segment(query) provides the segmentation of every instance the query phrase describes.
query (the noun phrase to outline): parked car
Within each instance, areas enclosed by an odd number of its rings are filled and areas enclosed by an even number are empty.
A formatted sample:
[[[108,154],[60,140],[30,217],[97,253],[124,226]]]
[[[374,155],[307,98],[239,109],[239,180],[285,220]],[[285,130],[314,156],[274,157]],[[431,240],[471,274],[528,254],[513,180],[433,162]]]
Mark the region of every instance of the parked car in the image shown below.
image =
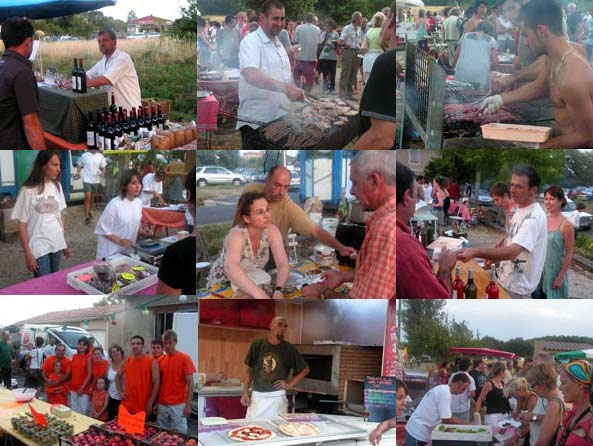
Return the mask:
[[[493,204],[493,200],[491,196],[490,195],[488,190],[479,190],[478,197],[478,201],[480,205],[487,206],[492,206]]]
[[[593,225],[593,215],[587,212],[579,211],[576,204],[573,200],[567,198],[567,204],[564,208],[562,212],[563,216],[570,221],[577,230],[589,230]]]
[[[247,182],[247,179],[241,175],[233,172],[223,167],[217,166],[202,166],[196,168],[196,181],[198,187],[206,187],[207,185],[222,184],[232,184],[236,186],[239,186]]]
[[[291,180],[289,188],[292,189],[300,189],[301,182],[300,179],[300,172],[298,171],[291,171]]]
[[[263,183],[265,180],[265,175],[263,171],[252,170],[250,171],[244,175],[247,181],[252,182],[258,182]]]
[[[583,190],[587,188],[583,186],[579,186],[574,188],[573,188],[567,193],[567,197],[572,199],[573,198],[577,198],[579,193]]]
[[[579,198],[585,200],[589,200],[589,201],[593,200],[593,187],[588,187],[590,188],[583,189],[582,191],[578,193],[577,198]]]

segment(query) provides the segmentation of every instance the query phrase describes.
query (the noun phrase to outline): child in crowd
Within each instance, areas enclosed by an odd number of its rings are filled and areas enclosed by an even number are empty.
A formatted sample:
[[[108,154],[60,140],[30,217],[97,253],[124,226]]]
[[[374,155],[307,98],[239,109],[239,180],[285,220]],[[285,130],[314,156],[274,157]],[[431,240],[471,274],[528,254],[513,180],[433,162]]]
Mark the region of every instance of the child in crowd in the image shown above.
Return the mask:
[[[106,377],[101,377],[96,380],[96,389],[92,389],[91,392],[92,399],[91,406],[91,417],[97,419],[101,421],[108,421],[108,414],[107,409],[109,402],[109,396],[107,390],[108,385],[108,381]]]
[[[50,384],[46,384],[46,391],[48,399],[48,404],[57,404],[68,405],[67,394],[67,383],[63,383],[53,386],[48,385]],[[56,360],[53,367],[53,371],[48,377],[51,381],[57,382],[64,378],[65,374],[63,370],[63,365],[60,360]]]

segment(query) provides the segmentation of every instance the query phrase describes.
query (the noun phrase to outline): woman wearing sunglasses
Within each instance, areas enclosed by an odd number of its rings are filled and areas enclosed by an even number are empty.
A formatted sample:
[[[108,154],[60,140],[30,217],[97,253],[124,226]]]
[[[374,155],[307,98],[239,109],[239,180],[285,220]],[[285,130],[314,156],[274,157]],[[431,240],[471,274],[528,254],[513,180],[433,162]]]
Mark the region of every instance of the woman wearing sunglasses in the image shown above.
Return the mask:
[[[556,446],[593,446],[593,434],[591,392],[593,385],[593,370],[590,364],[583,360],[576,360],[563,366],[560,375],[561,384],[560,389],[566,402],[572,403],[573,407],[563,420],[556,442]]]
[[[223,250],[211,270],[208,280],[208,287],[220,282],[230,281],[233,286],[249,297],[263,299],[270,298],[254,281],[255,273],[262,270],[268,261],[271,250],[278,272],[275,291],[272,298],[283,298],[282,290],[288,280],[289,264],[281,233],[271,222],[271,213],[269,205],[264,193],[254,192],[244,192],[239,199],[232,228],[224,241]]]

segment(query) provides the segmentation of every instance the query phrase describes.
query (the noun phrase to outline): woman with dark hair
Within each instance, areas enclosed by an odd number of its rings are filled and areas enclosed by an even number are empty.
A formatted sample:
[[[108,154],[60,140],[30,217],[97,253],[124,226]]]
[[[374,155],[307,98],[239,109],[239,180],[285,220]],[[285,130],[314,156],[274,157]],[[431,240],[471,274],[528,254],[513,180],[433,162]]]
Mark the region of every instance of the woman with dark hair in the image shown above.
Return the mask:
[[[123,366],[125,354],[123,348],[117,344],[113,344],[109,351],[110,363],[106,375],[109,382],[108,392],[109,396],[108,411],[108,419],[112,420],[117,417],[121,400],[115,381],[115,378],[117,374]]]
[[[591,365],[585,360],[575,360],[563,366],[560,375],[560,390],[564,398],[567,403],[572,403],[572,409],[562,421],[557,437],[556,442],[556,446],[593,446],[593,410],[591,398],[593,387],[593,370]]]
[[[71,376],[69,384],[69,388],[70,406],[72,410],[81,414],[86,415],[89,407],[89,397],[90,385],[92,378],[92,371],[89,367],[89,361],[88,354],[89,342],[87,337],[81,336],[77,343],[77,352],[72,356],[71,371]]]
[[[92,380],[91,381],[91,389],[96,391],[96,382],[98,378],[107,376],[108,369],[109,365],[108,361],[104,357],[104,352],[102,347],[98,346],[93,348],[93,352],[88,355],[88,366],[91,371]]]
[[[437,176],[433,181],[433,193],[435,196],[436,202],[433,206],[433,213],[439,220],[439,225],[443,225],[447,223],[448,219],[447,216],[450,205],[450,199],[448,189],[449,182],[447,178],[441,176]]]
[[[196,236],[190,236],[176,242],[167,248],[162,260],[158,275],[159,279],[157,290],[157,295],[192,295],[196,294],[196,279],[195,275],[196,247]],[[187,203],[186,224],[190,233],[193,232],[195,218],[196,190],[195,168],[188,172],[185,184],[185,187],[188,199]]]
[[[378,446],[380,444],[383,433],[396,427],[396,418],[402,416],[405,409],[407,396],[408,396],[408,389],[404,382],[396,378],[396,417],[384,421],[378,424],[376,428],[371,433],[369,436],[369,443],[374,446]]]
[[[239,199],[232,228],[225,239],[222,251],[211,270],[208,280],[208,287],[220,282],[230,281],[234,289],[246,294],[250,297],[261,299],[269,298],[265,291],[256,284],[254,279],[261,273],[269,258],[270,249],[278,271],[275,293],[274,291],[272,298],[283,298],[282,288],[288,283],[289,265],[281,234],[277,227],[271,224],[271,210],[264,193],[256,192],[244,192]]]
[[[554,185],[547,188],[544,193],[544,205],[547,212],[547,241],[546,258],[539,287],[540,297],[556,299],[563,298],[569,298],[569,287],[567,273],[571,263],[574,245],[574,226],[562,214],[562,209],[567,203],[563,190],[560,186]]]
[[[508,400],[504,394],[504,384],[503,380],[506,370],[506,366],[504,362],[498,362],[493,364],[492,369],[492,374],[491,379],[486,382],[475,404],[474,413],[479,413],[483,403],[486,402],[486,414],[484,424],[494,427],[512,411]]]
[[[491,72],[499,63],[496,41],[493,36],[494,32],[493,27],[488,21],[479,21],[476,31],[465,32],[460,39],[457,46],[454,59],[455,67],[455,79],[462,82],[466,82],[474,84],[483,90],[489,90]]]
[[[134,170],[124,170],[121,175],[119,182],[119,195],[110,201],[101,215],[94,231],[98,238],[96,259],[102,259],[113,255],[136,243],[139,232],[145,233],[141,230],[142,210],[142,201],[138,198],[142,189],[139,173]]]
[[[59,152],[51,150],[39,151],[31,171],[20,190],[14,207],[11,214],[11,220],[18,220],[19,237],[25,254],[26,268],[38,277],[59,271],[62,255],[69,258],[70,252],[67,245],[62,213],[66,208],[65,198],[60,184],[61,162]]]
[[[428,33],[429,21],[425,17],[425,10],[419,10],[418,14],[418,18],[416,22],[417,34],[417,40],[418,48],[425,50],[423,51],[428,51],[428,43],[429,31]]]

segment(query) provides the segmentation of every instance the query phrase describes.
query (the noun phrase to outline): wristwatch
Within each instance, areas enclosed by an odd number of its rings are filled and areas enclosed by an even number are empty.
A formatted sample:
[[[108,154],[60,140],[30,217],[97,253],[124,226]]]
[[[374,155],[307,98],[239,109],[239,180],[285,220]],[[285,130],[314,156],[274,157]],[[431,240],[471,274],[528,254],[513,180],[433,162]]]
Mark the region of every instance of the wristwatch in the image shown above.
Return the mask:
[[[284,287],[276,286],[275,289],[275,291],[281,291],[279,292],[284,293]]]
[[[537,421],[537,415],[535,414],[533,414],[532,421],[535,422]]]

